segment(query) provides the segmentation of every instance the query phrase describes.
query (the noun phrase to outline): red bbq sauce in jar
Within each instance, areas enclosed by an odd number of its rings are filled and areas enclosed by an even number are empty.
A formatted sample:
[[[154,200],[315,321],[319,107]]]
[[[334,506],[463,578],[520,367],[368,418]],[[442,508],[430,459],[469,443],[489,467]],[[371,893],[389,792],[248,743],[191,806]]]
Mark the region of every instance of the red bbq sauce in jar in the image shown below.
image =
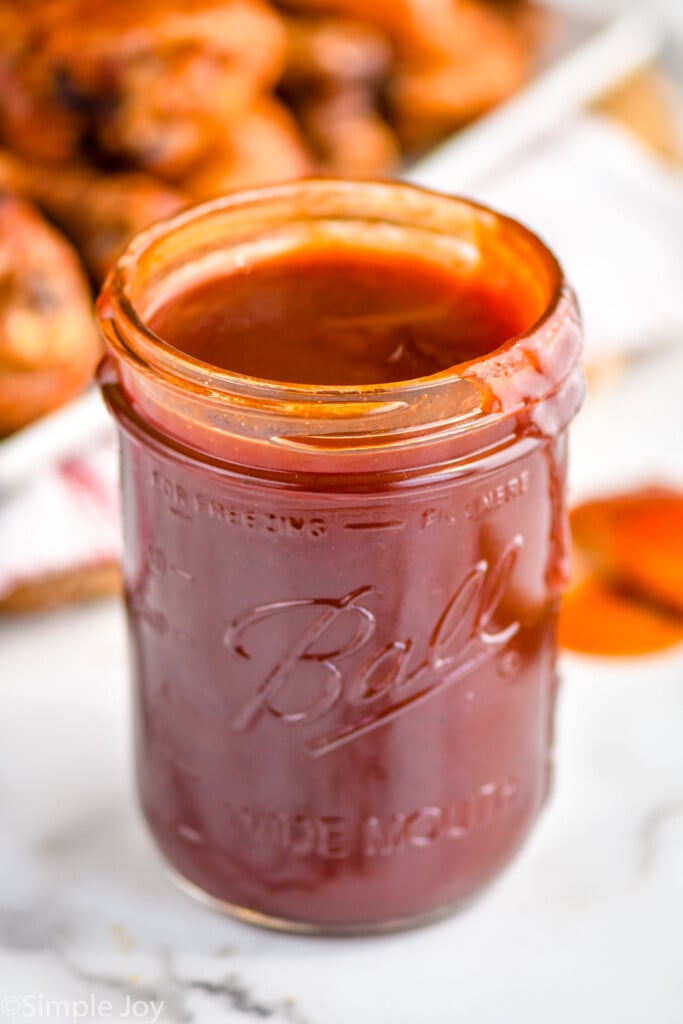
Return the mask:
[[[580,332],[574,300],[550,251],[525,228],[480,206],[396,184],[308,181],[219,199],[146,231],[127,249],[98,306],[110,352],[100,374],[105,397],[120,426],[125,540],[124,564],[134,673],[137,778],[143,811],[160,850],[187,887],[225,910],[269,926],[324,932],[371,931],[429,919],[471,896],[497,874],[521,845],[546,796],[550,774],[558,603],[566,572],[565,454],[567,426],[581,399]]]

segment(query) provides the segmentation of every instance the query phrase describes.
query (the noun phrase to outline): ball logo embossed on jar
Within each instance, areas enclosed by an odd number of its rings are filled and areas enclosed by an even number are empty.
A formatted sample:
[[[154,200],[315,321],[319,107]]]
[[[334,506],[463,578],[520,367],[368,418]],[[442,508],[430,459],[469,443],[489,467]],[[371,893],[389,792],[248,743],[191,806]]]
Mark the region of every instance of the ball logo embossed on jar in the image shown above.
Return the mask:
[[[505,647],[520,628],[517,620],[498,628],[493,623],[523,544],[522,535],[515,535],[495,564],[480,560],[465,576],[445,606],[425,644],[412,637],[401,638],[370,652],[364,662],[350,674],[343,671],[343,661],[351,655],[369,647],[377,627],[376,615],[364,603],[376,592],[373,586],[363,586],[337,599],[313,598],[274,602],[253,608],[238,616],[224,632],[224,643],[237,656],[249,661],[252,650],[267,647],[269,630],[275,621],[293,640],[236,716],[232,727],[239,732],[255,727],[266,713],[288,724],[306,726],[323,719],[342,703],[358,708],[359,717],[338,726],[323,725],[314,736],[308,735],[304,743],[310,756],[320,757],[384,725],[450,687]],[[285,710],[276,703],[292,688],[298,668],[312,663],[317,667],[316,694],[306,706]],[[350,626],[350,635],[342,642],[324,644],[341,624]],[[299,610],[311,608],[315,617],[301,630]],[[418,661],[421,646],[427,653]]]

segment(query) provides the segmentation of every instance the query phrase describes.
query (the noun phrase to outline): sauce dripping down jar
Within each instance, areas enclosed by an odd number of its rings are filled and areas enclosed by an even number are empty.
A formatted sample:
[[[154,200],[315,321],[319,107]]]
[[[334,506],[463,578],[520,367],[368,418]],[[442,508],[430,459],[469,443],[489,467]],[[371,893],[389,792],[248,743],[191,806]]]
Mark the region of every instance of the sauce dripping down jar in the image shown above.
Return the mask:
[[[124,567],[133,664],[137,779],[144,816],[163,855],[187,888],[216,906],[253,922],[286,929],[333,933],[381,930],[431,919],[471,897],[505,866],[524,840],[548,792],[556,682],[556,623],[566,566],[566,430],[581,401],[580,328],[575,301],[552,254],[524,227],[481,206],[396,184],[312,180],[220,198],[151,228],[133,241],[107,283],[98,308],[109,352],[99,372],[104,396],[120,427],[125,545]],[[431,273],[446,294],[452,281],[452,354],[423,376],[399,380],[386,369],[388,346],[370,383],[346,383],[339,359],[323,383],[305,382],[318,332],[345,315],[370,365],[376,341],[366,324],[381,314],[392,332]],[[221,334],[220,307],[237,325],[245,294],[257,311],[266,268],[285,282],[270,323],[245,335],[239,373],[208,342]],[[292,338],[288,380],[268,380],[269,345],[279,359]],[[312,297],[301,261],[333,267]],[[348,304],[355,282],[371,280],[364,310]],[[458,307],[479,327],[458,345]],[[303,309],[308,310],[308,350],[301,343]],[[423,337],[416,316],[411,337]],[[442,322],[430,338],[445,338]]]

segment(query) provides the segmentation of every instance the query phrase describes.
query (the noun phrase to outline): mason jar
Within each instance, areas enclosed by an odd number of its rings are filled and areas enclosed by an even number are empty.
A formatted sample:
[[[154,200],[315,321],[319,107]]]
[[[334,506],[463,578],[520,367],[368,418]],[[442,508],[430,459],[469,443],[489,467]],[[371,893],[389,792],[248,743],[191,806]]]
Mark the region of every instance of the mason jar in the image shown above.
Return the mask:
[[[100,370],[101,387],[120,431],[125,546],[124,569],[132,662],[137,780],[143,813],[165,861],[186,888],[214,906],[251,922],[284,929],[327,933],[366,932],[422,922],[462,904],[495,877],[520,848],[548,794],[556,688],[556,619],[567,566],[565,487],[567,427],[581,402],[580,325],[575,301],[554,256],[527,228],[480,205],[399,184],[312,180],[222,197],[145,230],[128,248],[104,288],[98,311],[109,351]],[[510,313],[510,335],[483,339],[475,355],[424,377],[367,384],[310,384],[253,376],[195,358],[154,331],[154,317],[193,287],[220,276],[228,304],[234,268],[250,268],[257,303],[261,262],[293,253],[342,250],[359,260],[399,259],[444,272]]]

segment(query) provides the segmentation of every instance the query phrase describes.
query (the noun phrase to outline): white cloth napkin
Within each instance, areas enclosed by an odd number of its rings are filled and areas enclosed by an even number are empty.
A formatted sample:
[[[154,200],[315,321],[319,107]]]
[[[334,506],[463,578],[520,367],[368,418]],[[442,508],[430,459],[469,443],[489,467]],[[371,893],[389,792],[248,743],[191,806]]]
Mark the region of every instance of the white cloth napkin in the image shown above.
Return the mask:
[[[111,435],[92,448],[59,460],[40,473],[31,483],[0,502],[0,601],[18,586],[70,570],[108,562],[120,557],[121,547],[118,483],[118,460],[115,434],[112,426]]]
[[[474,197],[522,220],[545,238],[558,255],[578,293],[587,323],[587,360],[596,362],[618,353],[683,339],[683,179],[657,161],[626,133],[603,119],[585,114],[518,157],[503,170],[481,181]],[[116,448],[113,427],[109,438],[91,450],[81,451],[52,465],[18,493],[0,499],[0,600],[20,584],[73,568],[117,558],[121,547],[118,505]],[[437,185],[447,192],[449,181],[438,181]]]
[[[560,260],[579,297],[585,320],[587,361],[595,363],[614,354],[644,349],[653,344],[667,344],[683,339],[683,177],[650,154],[635,137],[606,118],[586,115],[515,160],[505,171],[482,181],[475,197],[524,222],[544,238]]]

